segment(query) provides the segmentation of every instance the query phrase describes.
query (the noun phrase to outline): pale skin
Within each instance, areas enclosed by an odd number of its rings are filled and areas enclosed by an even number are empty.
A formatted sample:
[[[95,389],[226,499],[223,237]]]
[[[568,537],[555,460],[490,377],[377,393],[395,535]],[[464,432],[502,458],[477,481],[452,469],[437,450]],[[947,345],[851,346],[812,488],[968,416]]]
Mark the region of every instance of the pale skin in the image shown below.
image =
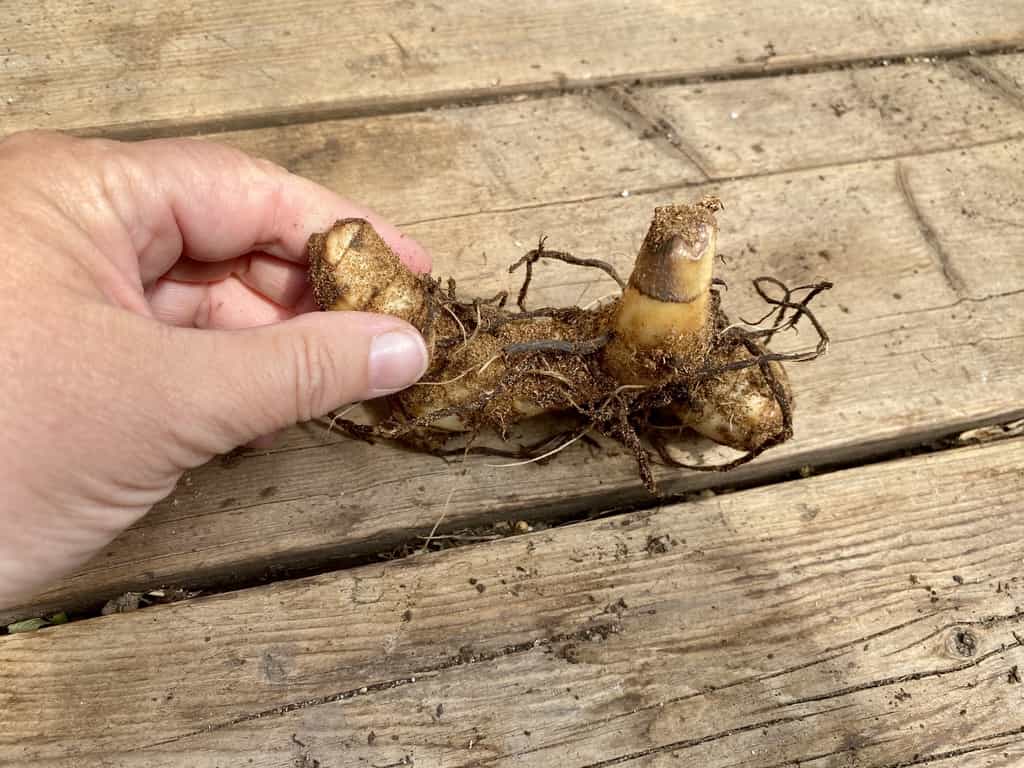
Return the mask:
[[[193,140],[118,143],[30,131],[0,142],[0,432],[0,605],[13,606],[89,559],[173,490],[182,473],[242,444],[266,445],[268,435],[346,404],[402,389],[421,377],[427,353],[418,332],[400,319],[367,313],[317,312],[305,278],[306,238],[344,217],[367,217],[406,264],[418,271],[429,270],[430,260],[424,249],[371,212],[281,168],[217,144]]]

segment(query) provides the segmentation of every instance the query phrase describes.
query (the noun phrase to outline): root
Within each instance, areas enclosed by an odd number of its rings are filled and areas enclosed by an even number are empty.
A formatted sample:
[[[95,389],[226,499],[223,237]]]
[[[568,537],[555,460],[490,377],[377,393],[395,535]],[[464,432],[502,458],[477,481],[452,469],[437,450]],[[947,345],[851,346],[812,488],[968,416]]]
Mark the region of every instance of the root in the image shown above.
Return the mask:
[[[427,537],[426,536],[420,553],[424,553],[428,551],[429,547],[437,532],[446,517],[453,497],[456,491],[462,483],[468,473],[468,468],[464,467],[451,487],[443,505],[441,514],[433,526]],[[463,465],[465,462],[465,454],[463,460]]]
[[[595,338],[582,341],[571,341],[551,339],[544,339],[508,345],[502,349],[507,356],[546,352],[553,352],[583,356],[595,353],[607,344],[611,337],[608,333]]]
[[[560,445],[538,456],[520,461],[511,462],[503,464],[485,464],[485,466],[496,468],[519,466],[542,461],[560,452],[581,439],[586,435],[586,429]]]
[[[526,312],[525,301],[532,278],[534,264],[542,259],[547,259],[560,261],[573,265],[600,269],[608,274],[618,285],[620,289],[624,291],[626,287],[626,283],[611,264],[597,259],[589,259],[579,258],[565,252],[549,251],[545,249],[546,237],[541,237],[537,248],[530,251],[510,266],[508,271],[510,275],[525,263],[526,273],[517,298],[517,305],[522,312]]]
[[[566,398],[582,422],[581,430],[566,442],[546,451],[507,451],[480,447],[479,454],[513,456],[521,459],[510,464],[489,466],[513,466],[543,461],[564,450],[590,432],[601,434],[623,445],[634,455],[641,480],[651,493],[658,493],[652,467],[654,463],[701,472],[726,472],[751,462],[767,450],[790,439],[793,434],[792,397],[775,372],[772,363],[809,362],[826,353],[829,345],[829,336],[809,305],[816,296],[832,286],[826,282],[790,289],[775,278],[764,277],[753,280],[756,292],[771,308],[756,324],[743,321],[744,327],[725,324],[723,315],[720,345],[732,341],[741,345],[746,354],[740,359],[721,364],[709,364],[688,376],[685,382],[672,380],[656,385],[618,385],[607,391],[595,393],[588,401],[579,402]],[[690,390],[725,373],[756,368],[782,414],[781,427],[754,447],[733,460],[717,465],[698,465],[679,461],[670,455],[663,433],[667,427],[653,423],[650,416],[670,403],[686,399]],[[545,338],[503,349],[506,357],[547,353],[570,356],[586,362],[607,343],[607,336],[576,342]],[[806,321],[817,335],[811,348],[789,353],[767,352],[762,345],[779,333],[796,329],[801,321]],[[557,372],[524,367],[516,370],[525,375],[542,375],[553,379],[571,391],[572,382]],[[476,402],[457,412],[464,417],[476,412],[482,404]],[[781,296],[768,294],[765,285],[777,288]],[[567,435],[560,431],[552,439],[564,439]],[[670,426],[676,432],[684,428],[679,424]]]
[[[816,297],[833,286],[828,281],[791,288],[769,275],[753,279],[753,289],[768,308],[756,321],[731,322],[721,308],[721,292],[729,286],[709,273],[715,256],[717,200],[709,198],[695,205],[659,209],[628,284],[609,263],[546,249],[545,240],[510,266],[509,272],[526,267],[514,310],[507,310],[508,291],[487,298],[459,299],[455,281],[419,276],[415,296],[391,295],[384,297],[422,331],[431,349],[432,365],[422,381],[390,399],[392,415],[370,427],[344,418],[347,411],[332,415],[328,428],[361,440],[389,439],[444,459],[474,455],[500,456],[513,461],[486,466],[507,467],[546,462],[594,434],[622,444],[634,457],[641,480],[651,493],[657,494],[653,465],[658,464],[698,471],[726,472],[749,462],[793,436],[793,399],[782,364],[809,362],[828,352],[829,337],[810,305]],[[618,284],[621,293],[604,296],[587,306],[526,308],[535,265],[545,259],[605,272]],[[348,288],[349,273],[339,271],[360,241],[347,220],[342,250],[331,251],[330,234],[311,238],[311,273],[322,295],[348,309],[350,295],[379,295],[374,286]],[[737,459],[711,466],[682,463],[671,455],[666,437],[689,427],[743,452]],[[491,431],[507,442],[511,424],[548,411],[560,411],[576,424],[570,431],[559,427],[532,445],[498,448],[475,444],[479,436]],[[772,352],[767,347],[780,333],[795,332],[807,324],[815,334],[810,346],[793,352]],[[623,324],[625,302],[632,302],[628,322],[641,324],[639,340],[629,340],[633,327]],[[372,268],[356,261],[355,276],[373,275]],[[662,336],[649,333],[654,323],[667,323]]]

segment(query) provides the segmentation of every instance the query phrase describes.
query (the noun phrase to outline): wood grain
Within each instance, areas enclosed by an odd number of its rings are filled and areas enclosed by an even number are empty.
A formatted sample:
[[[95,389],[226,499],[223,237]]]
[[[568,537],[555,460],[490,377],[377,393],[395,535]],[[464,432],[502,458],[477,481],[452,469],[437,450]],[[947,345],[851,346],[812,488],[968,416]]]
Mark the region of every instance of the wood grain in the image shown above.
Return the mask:
[[[990,92],[1020,107],[1024,107],[1024,56],[1009,54],[986,57],[984,61],[971,57],[958,62],[958,66],[966,73],[966,77],[975,79],[986,85]]]
[[[878,158],[930,152],[961,144],[969,135],[979,141],[1020,136],[1023,101],[1011,93],[992,88],[983,75],[970,72],[967,67],[985,68],[1024,62],[1024,56],[1013,55],[851,69],[802,76],[727,81],[713,84],[634,88],[628,96],[636,107],[678,141],[712,178],[768,173],[861,161],[867,156]]]
[[[657,87],[599,88],[583,93],[497,104],[213,134],[209,137],[273,161],[365,203],[394,220],[404,223],[673,187],[685,184],[939,151],[1020,137],[1024,129],[1024,105],[989,87],[984,77],[964,71],[964,62],[935,61],[788,76]],[[990,69],[1024,61],[1018,56],[970,58],[971,65]]]
[[[744,469],[724,476],[674,471],[659,473],[665,492],[762,482],[809,464],[834,464],[917,444],[976,424],[1021,417],[1024,331],[1019,322],[1024,265],[1017,257],[1017,210],[1001,206],[1022,186],[1022,143],[1015,141],[925,156],[758,177],[688,189],[460,217],[408,227],[438,255],[438,273],[453,271],[482,294],[507,284],[500,267],[546,232],[553,246],[610,259],[625,269],[654,204],[713,190],[727,201],[722,238],[730,310],[742,317],[757,311],[746,277],[770,273],[794,285],[829,277],[838,287],[820,303],[820,315],[833,336],[832,352],[816,363],[791,367],[798,405],[795,439]],[[426,534],[444,513],[444,531],[506,519],[550,517],[651,500],[639,483],[630,457],[576,445],[546,466],[496,468],[472,459],[464,478],[459,467],[390,447],[355,444],[307,427],[276,451],[250,454],[228,465],[217,462],[186,476],[175,494],[78,572],[25,605],[1,612],[7,618],[93,604],[123,591],[167,584],[209,587],[262,577],[271,568],[326,567],[349,556],[378,552]],[[612,288],[557,266],[545,270],[532,302],[591,301]],[[976,270],[975,259],[999,268]]]
[[[1,764],[139,766],[196,765],[320,765],[533,766],[675,765],[680,760],[708,766],[811,766],[1012,765],[1022,754],[1024,688],[1012,676],[1024,663],[1020,541],[1024,534],[1024,440],[1009,440],[988,446],[935,453],[425,556],[0,638]]]
[[[393,220],[406,223],[497,210],[535,206],[575,199],[616,195],[624,190],[703,182],[703,174],[671,148],[658,141],[641,139],[641,130],[610,111],[595,108],[592,100],[578,94],[497,104],[214,134],[208,137],[275,162],[372,207]],[[1000,137],[1009,137],[1012,118],[1004,112]],[[975,88],[970,88],[980,103],[986,98]]]
[[[444,103],[455,100],[641,78],[673,78],[762,71],[853,60],[990,49],[1023,43],[1024,9],[1014,4],[979,4],[965,0],[925,3],[914,0],[871,0],[867,2],[800,5],[778,0],[751,5],[744,0],[726,0],[712,5],[694,0],[645,0],[620,6],[571,0],[554,4],[533,0],[513,6],[494,0],[465,4],[362,1],[340,7],[312,0],[288,0],[273,4],[219,1],[197,4],[183,0],[154,4],[43,1],[7,12],[0,42],[0,113],[5,131],[34,127],[112,131],[180,131],[197,126],[256,124]]]

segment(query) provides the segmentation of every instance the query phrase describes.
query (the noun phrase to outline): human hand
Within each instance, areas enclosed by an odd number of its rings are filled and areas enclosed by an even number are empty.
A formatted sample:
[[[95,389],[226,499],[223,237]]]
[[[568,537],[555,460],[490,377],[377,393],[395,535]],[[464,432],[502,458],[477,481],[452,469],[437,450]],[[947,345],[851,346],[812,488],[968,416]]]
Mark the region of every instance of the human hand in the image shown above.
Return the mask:
[[[345,404],[391,392],[415,382],[426,368],[426,349],[418,332],[396,318],[356,313],[316,313],[305,275],[305,239],[343,216],[366,216],[410,267],[425,272],[431,263],[423,249],[369,212],[298,176],[220,145],[194,140],[165,140],[132,144],[72,138],[50,133],[24,133],[0,143],[0,435],[0,606],[9,605],[85,561],[172,491],[181,473],[233,448]]]

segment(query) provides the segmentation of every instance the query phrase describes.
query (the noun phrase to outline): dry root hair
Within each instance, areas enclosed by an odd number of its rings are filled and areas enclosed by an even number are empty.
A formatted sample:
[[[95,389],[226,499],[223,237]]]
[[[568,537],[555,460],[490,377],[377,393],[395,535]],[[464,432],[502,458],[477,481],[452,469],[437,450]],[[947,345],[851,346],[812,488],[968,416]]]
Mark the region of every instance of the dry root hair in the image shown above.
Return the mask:
[[[723,281],[712,276],[718,230],[715,215],[722,207],[715,198],[657,209],[628,282],[608,263],[547,249],[545,238],[508,269],[525,273],[512,308],[506,291],[487,298],[460,298],[455,283],[409,272],[364,219],[348,219],[309,239],[310,278],[321,308],[388,312],[411,322],[424,334],[431,352],[431,365],[422,381],[387,400],[388,416],[370,426],[333,413],[330,426],[360,440],[390,439],[441,457],[479,453],[509,457],[515,463],[548,460],[569,444],[601,435],[626,447],[635,458],[641,479],[652,493],[657,491],[651,464],[659,463],[701,471],[726,471],[746,463],[793,436],[793,397],[783,364],[812,361],[827,351],[829,337],[809,305],[832,284],[825,282],[789,287],[773,277],[755,277],[753,287],[766,306],[762,318],[732,322],[722,308]],[[619,285],[619,296],[595,307],[528,307],[527,301],[538,263],[557,260],[579,268],[601,270]],[[681,463],[669,453],[669,439],[689,427],[743,454],[727,463],[709,466]],[[573,427],[552,426],[543,439],[530,445],[496,447],[478,444],[483,432],[492,432],[508,442],[510,425],[528,418],[541,421],[551,411],[571,415]],[[814,344],[799,352],[771,352],[768,347],[775,335],[806,325],[813,329]]]

